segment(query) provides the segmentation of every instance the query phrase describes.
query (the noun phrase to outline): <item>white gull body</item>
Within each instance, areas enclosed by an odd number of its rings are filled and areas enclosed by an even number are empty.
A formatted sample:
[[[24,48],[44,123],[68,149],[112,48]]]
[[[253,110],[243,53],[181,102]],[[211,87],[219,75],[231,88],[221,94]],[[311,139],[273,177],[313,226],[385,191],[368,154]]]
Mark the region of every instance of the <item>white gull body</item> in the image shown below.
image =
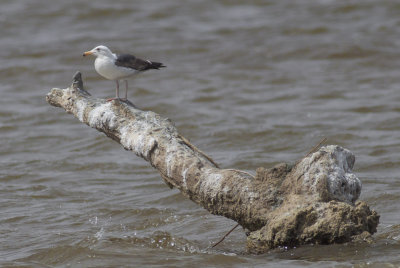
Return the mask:
[[[94,63],[95,69],[99,74],[107,79],[112,80],[119,80],[133,75],[139,73],[139,71],[131,68],[122,67],[115,65],[115,61],[117,60],[117,55],[106,49],[104,54],[99,54],[96,58]]]

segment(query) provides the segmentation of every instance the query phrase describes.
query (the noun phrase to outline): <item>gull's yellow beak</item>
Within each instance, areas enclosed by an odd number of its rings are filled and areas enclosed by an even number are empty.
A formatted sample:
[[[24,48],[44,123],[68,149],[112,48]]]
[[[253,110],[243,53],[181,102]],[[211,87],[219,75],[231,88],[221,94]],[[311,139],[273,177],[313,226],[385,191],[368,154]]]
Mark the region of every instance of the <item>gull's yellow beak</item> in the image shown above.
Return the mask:
[[[84,56],[92,55],[94,53],[90,51],[87,51],[83,53],[83,57]]]

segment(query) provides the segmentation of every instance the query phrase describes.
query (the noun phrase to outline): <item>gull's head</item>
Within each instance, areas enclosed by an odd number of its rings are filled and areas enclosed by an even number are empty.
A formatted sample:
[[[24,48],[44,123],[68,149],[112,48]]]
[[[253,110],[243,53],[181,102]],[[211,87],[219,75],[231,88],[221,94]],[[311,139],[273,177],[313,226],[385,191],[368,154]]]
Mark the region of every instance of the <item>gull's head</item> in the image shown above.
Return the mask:
[[[103,45],[99,45],[101,46],[98,46],[89,51],[84,52],[83,55],[84,56],[92,55],[98,57],[110,57],[112,58],[114,56],[112,52],[111,52],[109,48]]]

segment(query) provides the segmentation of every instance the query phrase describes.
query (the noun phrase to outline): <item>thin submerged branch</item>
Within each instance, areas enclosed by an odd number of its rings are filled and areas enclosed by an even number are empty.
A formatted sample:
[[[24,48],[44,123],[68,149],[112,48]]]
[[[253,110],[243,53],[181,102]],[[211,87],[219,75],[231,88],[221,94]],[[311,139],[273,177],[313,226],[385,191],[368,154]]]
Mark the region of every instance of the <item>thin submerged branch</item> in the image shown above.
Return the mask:
[[[224,235],[218,242],[211,246],[213,247],[210,248],[213,248],[220,244],[222,242],[223,242],[224,239],[231,233],[240,225],[238,224],[236,224],[233,228]]]
[[[310,150],[304,157],[308,157],[311,153],[313,153],[319,149],[321,145],[322,144],[326,142],[327,140],[327,139],[325,136],[321,141]]]

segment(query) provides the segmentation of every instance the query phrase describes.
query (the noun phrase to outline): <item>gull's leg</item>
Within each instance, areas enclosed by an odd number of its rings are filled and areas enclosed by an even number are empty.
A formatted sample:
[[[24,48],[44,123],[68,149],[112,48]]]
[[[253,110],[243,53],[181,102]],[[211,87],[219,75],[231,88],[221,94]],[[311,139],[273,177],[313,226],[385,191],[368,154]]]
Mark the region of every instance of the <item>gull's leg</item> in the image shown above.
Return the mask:
[[[116,86],[117,84],[116,91],[116,99],[119,99],[119,80],[116,80]]]
[[[115,80],[116,82],[116,97],[114,98],[107,99],[107,101],[111,101],[114,100],[119,99],[119,80]]]
[[[127,94],[128,86],[128,82],[129,81],[125,80],[125,100],[127,100]]]

